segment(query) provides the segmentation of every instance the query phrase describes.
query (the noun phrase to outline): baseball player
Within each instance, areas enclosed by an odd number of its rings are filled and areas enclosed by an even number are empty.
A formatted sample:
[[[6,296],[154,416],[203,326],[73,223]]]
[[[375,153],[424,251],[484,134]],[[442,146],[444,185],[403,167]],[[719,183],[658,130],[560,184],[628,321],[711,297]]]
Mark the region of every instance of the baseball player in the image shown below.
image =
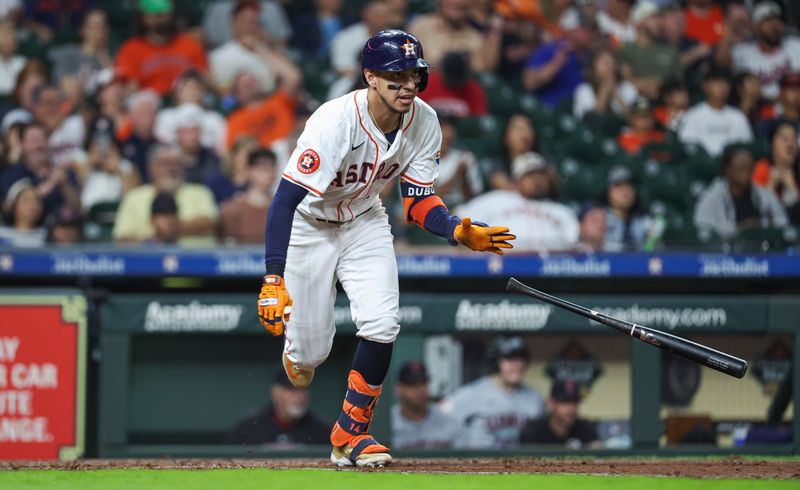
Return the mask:
[[[523,378],[530,362],[530,355],[523,339],[518,336],[493,338],[488,349],[488,358],[496,372],[480,378],[459,388],[441,402],[441,408],[443,412],[456,420],[461,428],[459,437],[455,442],[456,447],[479,448],[509,448],[519,444],[520,432],[524,425],[544,413],[544,399],[537,391],[523,384]]]
[[[416,37],[400,30],[381,31],[367,41],[362,52],[362,89],[323,104],[309,119],[286,166],[268,215],[265,249],[266,270],[258,302],[260,321],[272,335],[286,334],[282,365],[295,387],[309,387],[315,370],[329,355],[334,335],[334,304],[338,279],[348,296],[359,341],[348,380],[343,409],[329,436],[333,447],[330,460],[336,465],[382,466],[391,462],[390,450],[368,434],[373,414],[390,361],[393,343],[398,333],[399,289],[393,239],[379,193],[388,182],[398,176],[408,221],[448,240],[453,245],[462,244],[474,250],[502,254],[514,238],[505,227],[488,226],[450,215],[432,185],[437,176],[441,133],[434,110],[415,96],[427,86],[429,64],[423,59],[422,46]]]

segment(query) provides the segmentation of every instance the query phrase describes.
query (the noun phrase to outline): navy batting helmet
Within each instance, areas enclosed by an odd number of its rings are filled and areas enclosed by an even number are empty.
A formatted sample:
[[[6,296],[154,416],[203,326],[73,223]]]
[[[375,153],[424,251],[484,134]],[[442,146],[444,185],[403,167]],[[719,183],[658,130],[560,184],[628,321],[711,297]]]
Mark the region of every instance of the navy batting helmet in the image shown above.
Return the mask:
[[[362,71],[362,81],[366,86],[366,80],[363,74],[363,69],[369,69],[379,71],[397,72],[415,68],[419,68],[421,77],[419,88],[420,93],[426,88],[428,81],[428,69],[430,65],[423,57],[422,45],[416,36],[401,30],[385,30],[379,32],[367,41],[362,51],[361,63]]]

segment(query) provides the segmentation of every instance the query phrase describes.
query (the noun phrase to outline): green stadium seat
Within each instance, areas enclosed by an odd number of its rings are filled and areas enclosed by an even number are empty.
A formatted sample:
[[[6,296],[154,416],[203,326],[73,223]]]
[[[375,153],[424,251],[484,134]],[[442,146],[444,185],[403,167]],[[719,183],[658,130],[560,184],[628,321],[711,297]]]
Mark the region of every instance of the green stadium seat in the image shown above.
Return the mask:
[[[778,251],[783,250],[788,246],[796,244],[798,240],[798,234],[797,229],[791,226],[785,227],[750,228],[743,230],[734,238],[733,243],[734,251],[741,252],[755,252]]]
[[[662,201],[680,209],[685,210],[690,207],[693,201],[692,195],[688,192],[689,181],[682,166],[660,163],[650,160],[645,164],[644,177],[640,185],[641,192],[652,201]]]
[[[576,132],[564,142],[564,149],[566,154],[575,158],[596,164],[613,161],[621,155],[621,151],[618,144],[614,139],[597,136],[594,131],[585,128]]]
[[[572,201],[583,202],[589,200],[596,200],[600,198],[605,188],[606,180],[606,169],[602,166],[592,165],[572,158],[568,158],[561,161],[558,165],[558,172],[561,179],[561,201]]]
[[[108,242],[112,241],[112,232],[118,209],[120,202],[103,202],[94,205],[87,211],[84,226],[84,236],[86,241],[95,242]]]

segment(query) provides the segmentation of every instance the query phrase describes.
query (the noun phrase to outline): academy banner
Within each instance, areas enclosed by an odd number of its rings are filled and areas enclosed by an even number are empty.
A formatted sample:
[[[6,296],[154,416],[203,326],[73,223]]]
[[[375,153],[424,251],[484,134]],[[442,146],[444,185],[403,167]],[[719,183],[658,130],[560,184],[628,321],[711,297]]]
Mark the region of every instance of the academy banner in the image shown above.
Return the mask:
[[[399,315],[403,330],[427,333],[485,332],[590,333],[614,333],[609,329],[584,318],[537,301],[506,295],[402,294]],[[167,334],[201,333],[212,334],[260,334],[264,332],[257,319],[255,295],[234,294],[175,295],[116,295],[103,305],[101,312],[102,329],[136,333]],[[624,295],[567,295],[567,299],[608,315],[665,331],[715,333],[764,333],[769,326],[770,297],[745,297],[684,295],[666,296]],[[339,334],[353,334],[355,330],[345,294],[339,294],[333,317]],[[800,302],[796,302],[793,307],[800,313]]]
[[[82,455],[84,448],[84,429],[87,327],[85,298],[77,294],[53,295],[12,295],[0,293],[0,460],[39,460],[76,459]]]

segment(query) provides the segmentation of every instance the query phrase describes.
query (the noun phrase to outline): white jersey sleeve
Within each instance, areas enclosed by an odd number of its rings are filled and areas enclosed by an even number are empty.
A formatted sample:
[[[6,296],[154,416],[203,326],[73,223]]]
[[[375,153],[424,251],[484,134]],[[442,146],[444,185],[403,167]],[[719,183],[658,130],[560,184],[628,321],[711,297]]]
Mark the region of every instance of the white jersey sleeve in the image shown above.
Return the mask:
[[[415,110],[420,120],[418,124],[412,126],[414,134],[409,139],[420,145],[419,149],[400,175],[401,179],[419,186],[430,187],[438,177],[439,169],[439,160],[442,137],[441,129],[435,112],[427,103],[417,98]]]
[[[289,158],[283,173],[283,178],[303,187],[313,194],[319,197],[323,194],[334,179],[344,157],[350,148],[349,143],[350,139],[348,125],[339,123],[347,114],[342,111],[338,104],[328,103],[319,108],[308,120],[302,133],[298,139],[296,148]]]

